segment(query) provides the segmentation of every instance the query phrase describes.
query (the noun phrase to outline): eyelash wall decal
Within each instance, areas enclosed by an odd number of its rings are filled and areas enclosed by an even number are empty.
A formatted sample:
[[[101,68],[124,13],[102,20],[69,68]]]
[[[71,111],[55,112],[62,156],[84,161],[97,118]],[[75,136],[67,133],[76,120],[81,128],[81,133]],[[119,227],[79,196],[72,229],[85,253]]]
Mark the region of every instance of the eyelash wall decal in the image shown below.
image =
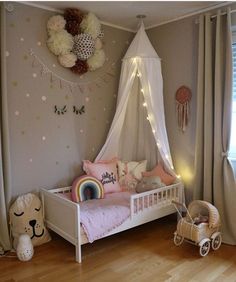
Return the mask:
[[[17,216],[21,216],[25,213],[24,212],[20,212],[22,213],[18,214],[14,212],[14,215]]]
[[[58,114],[59,115],[64,115],[67,111],[67,106],[65,105],[61,108],[59,108],[56,104],[54,107],[54,113]]]
[[[41,208],[40,206],[37,210],[37,208],[34,209],[39,212]]]
[[[76,106],[73,106],[73,111],[76,115],[80,114],[81,116],[84,112],[85,114],[85,106],[83,105],[82,104],[81,108],[77,108]]]

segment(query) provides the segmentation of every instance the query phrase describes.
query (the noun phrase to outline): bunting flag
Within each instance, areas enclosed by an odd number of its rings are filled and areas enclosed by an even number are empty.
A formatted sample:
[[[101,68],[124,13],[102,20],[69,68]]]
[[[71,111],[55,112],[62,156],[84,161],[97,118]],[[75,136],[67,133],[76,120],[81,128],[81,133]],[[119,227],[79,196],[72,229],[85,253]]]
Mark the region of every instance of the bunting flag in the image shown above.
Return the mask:
[[[33,57],[32,66],[34,68],[39,67],[41,76],[48,76],[49,78],[50,83],[58,82],[59,89],[63,89],[66,85],[70,91],[73,92],[73,91],[76,87],[82,94],[87,91],[92,92],[94,87],[99,88],[100,88],[105,84],[109,83],[111,79],[115,78],[115,68],[117,63],[113,62],[109,67],[103,68],[107,70],[106,71],[95,78],[89,81],[82,81],[83,76],[80,76],[81,80],[78,82],[74,82],[67,80],[60,76],[50,69],[48,67],[34,52],[31,48],[28,53]]]

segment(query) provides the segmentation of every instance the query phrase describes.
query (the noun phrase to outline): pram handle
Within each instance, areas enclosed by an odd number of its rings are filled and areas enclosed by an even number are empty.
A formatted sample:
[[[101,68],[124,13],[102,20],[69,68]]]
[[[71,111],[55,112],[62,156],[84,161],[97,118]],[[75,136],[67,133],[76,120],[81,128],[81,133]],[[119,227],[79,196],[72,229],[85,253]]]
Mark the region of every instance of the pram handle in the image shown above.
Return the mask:
[[[172,203],[179,206],[184,207],[186,209],[187,209],[186,205],[182,203],[172,200]]]

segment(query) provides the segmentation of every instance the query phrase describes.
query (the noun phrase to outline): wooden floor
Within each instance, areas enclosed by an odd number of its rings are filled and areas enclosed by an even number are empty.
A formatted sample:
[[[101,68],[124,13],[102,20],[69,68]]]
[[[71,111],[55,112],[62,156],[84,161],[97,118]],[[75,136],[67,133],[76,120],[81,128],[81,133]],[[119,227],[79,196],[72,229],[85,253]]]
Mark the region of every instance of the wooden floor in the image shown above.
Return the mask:
[[[29,282],[44,281],[53,282],[92,281],[100,282],[133,281],[137,282],[142,281],[199,281],[203,282],[208,281],[236,281],[236,247],[224,245],[217,251],[211,251],[207,257],[203,258],[199,257],[199,250],[196,246],[186,243],[179,247],[174,246],[173,241],[173,234],[176,224],[173,218],[161,219],[98,241],[92,244],[88,244],[82,247],[83,255],[83,263],[79,264],[75,262],[75,255],[74,248],[71,244],[54,234],[51,242],[39,247],[35,248],[35,254],[33,258],[30,262],[21,262],[14,258],[0,258],[0,282],[12,282],[16,281]]]

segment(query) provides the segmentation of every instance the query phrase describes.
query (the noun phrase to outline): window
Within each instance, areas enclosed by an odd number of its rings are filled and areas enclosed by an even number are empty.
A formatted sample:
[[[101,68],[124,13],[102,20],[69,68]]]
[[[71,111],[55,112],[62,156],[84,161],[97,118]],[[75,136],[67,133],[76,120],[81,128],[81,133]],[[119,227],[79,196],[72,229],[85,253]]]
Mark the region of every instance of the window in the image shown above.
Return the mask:
[[[232,114],[231,131],[230,150],[229,155],[230,159],[232,159],[236,160],[236,42],[232,44],[233,66],[233,90],[232,88],[233,93],[233,97]]]

